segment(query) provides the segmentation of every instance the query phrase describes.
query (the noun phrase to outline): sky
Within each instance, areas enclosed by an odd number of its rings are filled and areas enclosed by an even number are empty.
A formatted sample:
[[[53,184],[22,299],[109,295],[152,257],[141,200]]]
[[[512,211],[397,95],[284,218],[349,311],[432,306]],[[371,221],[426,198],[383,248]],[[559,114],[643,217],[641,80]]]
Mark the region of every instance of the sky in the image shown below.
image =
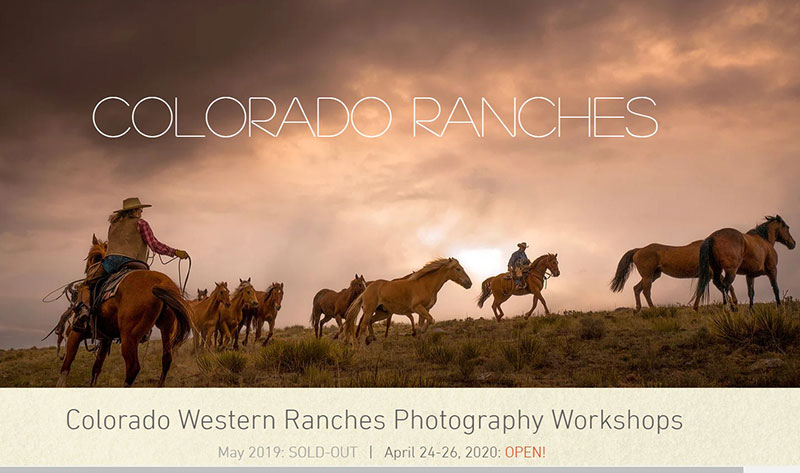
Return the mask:
[[[80,276],[93,233],[105,238],[108,215],[130,196],[154,205],[143,213],[161,242],[189,251],[193,262],[189,291],[249,277],[259,290],[278,280],[285,283],[286,296],[276,325],[308,324],[313,295],[321,288],[343,289],[357,272],[369,279],[401,277],[437,257],[458,257],[475,284],[469,291],[449,282],[431,312],[436,319],[491,316],[491,309],[475,307],[481,280],[503,271],[518,242],[527,241],[529,257],[557,252],[562,276],[550,280],[544,295],[552,311],[601,310],[633,305],[634,274],[622,294],[611,293],[607,285],[624,251],[654,242],[679,245],[703,238],[718,228],[751,229],[767,215],[779,214],[791,225],[800,225],[798,112],[800,103],[800,5],[788,2],[406,2],[402,3],[333,1],[270,5],[247,2],[114,5],[102,2],[77,6],[61,2],[13,6],[0,20],[4,69],[0,83],[0,348],[37,346],[66,306],[63,300],[45,305],[43,295]],[[561,97],[565,113],[584,113],[589,96],[651,97],[657,105],[640,108],[656,118],[660,128],[652,138],[587,139],[585,123],[568,120],[558,138],[509,137],[496,120],[486,119],[485,137],[477,137],[469,124],[451,124],[442,138],[413,129],[412,97],[435,96],[442,106],[439,130],[459,96],[476,119],[484,96],[504,119],[513,113],[513,98]],[[258,132],[225,140],[210,135],[203,120],[208,103],[220,96],[273,98],[278,122],[296,96],[311,120],[316,119],[316,96],[334,96],[351,106],[362,97],[379,96],[392,106],[392,127],[378,139],[361,138],[351,127],[336,138],[314,138],[305,124],[287,124],[277,138]],[[207,138],[144,138],[132,132],[117,140],[102,137],[92,124],[93,107],[107,96],[123,97],[132,105],[149,95],[177,101],[181,133],[208,133]],[[778,246],[780,289],[800,294],[800,253]],[[662,278],[654,285],[653,298],[657,304],[687,303],[690,281]],[[170,122],[163,105],[149,100],[135,116],[145,133],[157,134]],[[373,100],[362,105],[354,120],[365,133],[379,133],[386,121],[386,111]],[[210,116],[215,129],[231,134],[241,125],[241,111],[230,101],[218,104]],[[97,116],[105,130],[120,131],[130,125],[129,109],[107,102]],[[541,102],[523,117],[537,133],[553,125]],[[342,111],[331,107],[319,110],[324,129],[336,131]],[[530,297],[517,297],[503,305],[509,316],[530,308]],[[622,122],[607,122],[611,132],[621,123],[647,131],[649,122],[629,115]],[[757,300],[771,300],[768,282],[763,278],[756,283]],[[177,280],[177,265],[154,266]],[[610,105],[608,114],[626,111]],[[735,287],[745,295],[743,279]]]

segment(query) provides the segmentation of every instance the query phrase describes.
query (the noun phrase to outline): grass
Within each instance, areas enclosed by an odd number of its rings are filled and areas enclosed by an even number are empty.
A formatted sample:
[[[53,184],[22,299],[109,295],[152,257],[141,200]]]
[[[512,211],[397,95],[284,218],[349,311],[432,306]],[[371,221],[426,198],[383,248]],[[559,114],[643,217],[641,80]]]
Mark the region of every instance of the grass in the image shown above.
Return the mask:
[[[437,322],[425,336],[411,337],[409,325],[396,324],[386,340],[381,335],[375,344],[352,348],[332,339],[333,328],[320,340],[313,338],[311,329],[299,326],[278,330],[267,348],[254,343],[239,352],[230,351],[193,353],[189,342],[176,352],[166,385],[175,386],[429,387],[450,386],[627,386],[643,387],[800,386],[800,304],[790,303],[779,309],[773,304],[757,304],[752,312],[743,305],[737,313],[724,312],[719,306],[705,307],[698,313],[687,307],[673,306],[644,310],[637,314],[630,310],[577,312],[526,319],[513,317],[499,323],[487,317]],[[54,386],[60,364],[53,347],[0,351],[0,386]],[[156,340],[139,347],[142,369],[135,386],[156,386],[161,370],[160,343]],[[114,345],[98,382],[102,386],[121,386],[125,372],[118,345]],[[81,348],[69,378],[70,386],[87,386],[94,355]]]

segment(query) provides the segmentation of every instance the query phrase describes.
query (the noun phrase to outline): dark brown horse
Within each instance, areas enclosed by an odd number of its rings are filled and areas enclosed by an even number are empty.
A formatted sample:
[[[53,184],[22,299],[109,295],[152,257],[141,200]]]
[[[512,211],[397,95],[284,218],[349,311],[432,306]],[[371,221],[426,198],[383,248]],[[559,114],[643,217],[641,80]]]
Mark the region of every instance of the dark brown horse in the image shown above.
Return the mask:
[[[546,254],[538,257],[526,267],[526,287],[521,289],[516,287],[513,278],[509,277],[509,273],[504,273],[488,278],[482,283],[480,295],[476,303],[480,309],[491,294],[494,296],[492,309],[497,321],[501,320],[504,314],[500,305],[514,295],[521,295],[534,294],[532,308],[525,314],[525,318],[530,317],[541,299],[546,315],[550,313],[545,301],[541,293],[548,272],[554,277],[558,277],[560,273],[556,254]]]
[[[703,240],[697,240],[687,245],[681,246],[672,246],[654,243],[641,248],[634,248],[625,253],[619,262],[615,275],[610,284],[611,291],[621,293],[634,265],[641,277],[641,281],[633,287],[636,305],[635,313],[642,309],[640,294],[643,293],[650,309],[654,307],[651,297],[651,289],[653,282],[663,274],[676,278],[686,279],[698,277],[699,251]],[[732,286],[730,290],[731,298],[736,302],[736,296]],[[695,300],[695,309],[699,301]]]
[[[190,333],[191,322],[188,309],[184,302],[179,289],[169,277],[156,271],[141,270],[130,273],[120,284],[115,295],[101,304],[95,320],[99,343],[92,372],[91,385],[95,385],[114,338],[119,338],[121,342],[121,351],[126,366],[125,385],[131,387],[140,370],[138,351],[139,342],[156,326],[160,329],[162,340],[162,372],[158,386],[163,386],[172,361],[171,350],[182,343]],[[81,341],[89,337],[91,330],[80,332],[73,329],[67,340],[66,353],[58,381],[58,386],[65,386],[71,365],[75,358]],[[87,259],[86,273],[90,273],[105,255],[105,244],[94,237]],[[85,303],[89,302],[89,288],[85,285],[80,288],[79,299]]]
[[[715,285],[722,291],[723,305],[727,304],[726,291],[730,289],[737,274],[746,275],[749,305],[753,306],[755,277],[765,275],[769,278],[777,304],[782,304],[777,279],[777,253],[774,247],[776,241],[793,250],[796,244],[789,231],[789,227],[780,215],[765,217],[766,221],[744,234],[732,228],[717,230],[702,242],[699,252],[700,272],[695,297],[697,302],[707,296],[709,282],[713,279]],[[729,305],[734,312],[738,308],[732,300]]]
[[[347,310],[351,303],[366,289],[367,283],[362,275],[355,274],[348,287],[340,291],[336,292],[330,289],[322,289],[316,293],[313,299],[310,321],[317,338],[322,338],[324,324],[334,318],[341,332],[344,318]],[[324,318],[320,317],[324,314]]]
[[[255,343],[260,339],[264,322],[266,321],[269,326],[269,331],[262,345],[266,345],[272,336],[274,331],[274,326],[277,315],[281,307],[284,291],[284,284],[275,282],[265,291],[256,291],[256,295],[258,304],[256,308],[247,308],[242,311],[242,320],[237,328],[234,343],[234,349],[238,349],[238,341],[239,333],[242,327],[246,327],[246,330],[242,345],[246,347],[250,332],[251,324],[255,329]]]

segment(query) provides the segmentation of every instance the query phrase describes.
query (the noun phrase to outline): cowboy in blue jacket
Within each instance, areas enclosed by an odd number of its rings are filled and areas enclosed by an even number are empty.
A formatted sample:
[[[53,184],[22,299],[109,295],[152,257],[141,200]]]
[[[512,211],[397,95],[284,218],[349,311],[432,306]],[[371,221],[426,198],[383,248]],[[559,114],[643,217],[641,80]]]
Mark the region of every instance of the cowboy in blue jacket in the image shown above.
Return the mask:
[[[508,264],[508,269],[512,276],[516,282],[516,289],[522,289],[525,287],[525,283],[523,279],[523,274],[522,267],[529,265],[530,261],[524,251],[529,247],[525,242],[522,242],[517,245],[519,249],[512,254]]]

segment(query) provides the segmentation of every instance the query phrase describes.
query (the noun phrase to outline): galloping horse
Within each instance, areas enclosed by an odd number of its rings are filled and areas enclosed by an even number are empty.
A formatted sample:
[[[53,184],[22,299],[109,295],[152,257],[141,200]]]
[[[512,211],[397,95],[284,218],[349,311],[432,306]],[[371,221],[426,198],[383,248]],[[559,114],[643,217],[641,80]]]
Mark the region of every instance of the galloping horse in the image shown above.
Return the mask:
[[[243,340],[242,345],[246,347],[252,324],[255,328],[255,342],[257,342],[260,338],[264,322],[267,321],[269,325],[269,332],[262,345],[266,345],[273,334],[275,321],[282,302],[284,291],[283,292],[284,284],[275,282],[265,291],[256,291],[258,305],[255,307],[243,309],[242,315],[242,319],[237,328],[234,340],[234,349],[238,349],[238,341],[239,333],[242,327],[246,327],[246,332]]]
[[[200,344],[203,342],[208,349],[219,319],[219,315],[223,307],[230,307],[231,303],[229,290],[226,282],[215,283],[215,288],[209,296],[201,300],[191,301],[187,301],[192,310],[194,350],[196,351]]]
[[[446,281],[453,281],[467,289],[472,286],[472,282],[456,258],[443,258],[429,262],[419,270],[404,278],[389,281],[385,280],[377,280],[369,284],[364,292],[356,298],[347,310],[345,323],[343,329],[346,338],[355,342],[360,332],[366,328],[370,330],[366,341],[367,345],[376,338],[371,323],[388,318],[394,313],[412,317],[414,312],[420,316],[420,331],[424,332],[434,321],[429,311],[437,301],[437,295]],[[364,313],[360,323],[356,325],[356,320],[362,308]]]
[[[243,317],[243,311],[250,309],[254,309],[258,307],[258,301],[255,290],[251,284],[249,277],[247,280],[240,279],[240,283],[233,293],[230,306],[224,308],[220,311],[220,315],[216,329],[216,336],[218,336],[218,347],[224,347],[233,337],[233,333],[237,331],[239,325]]]
[[[675,278],[685,279],[698,277],[699,271],[699,253],[702,240],[697,240],[687,245],[681,246],[672,246],[654,243],[641,248],[634,248],[625,253],[620,260],[614,277],[610,283],[610,287],[613,292],[621,292],[635,264],[642,280],[633,287],[636,305],[635,313],[640,311],[642,306],[640,296],[643,293],[650,308],[654,307],[651,297],[651,287],[653,282],[660,277],[662,273]],[[731,298],[736,302],[736,296],[732,286],[730,289]],[[695,298],[694,304],[696,309],[699,303]]]
[[[325,323],[334,318],[340,330],[348,308],[357,297],[366,289],[367,285],[363,275],[356,274],[348,287],[338,292],[326,288],[317,292],[313,299],[312,308],[312,312],[310,320],[317,338],[321,338],[323,334],[323,327]],[[320,319],[323,314],[324,318]]]
[[[776,241],[781,243],[791,250],[797,245],[789,232],[789,227],[780,216],[766,216],[766,221],[744,234],[732,228],[717,230],[702,242],[699,252],[700,272],[695,297],[696,303],[706,297],[709,282],[713,279],[715,285],[722,291],[723,305],[727,304],[726,293],[731,287],[737,273],[746,276],[750,309],[753,305],[755,277],[765,275],[769,278],[777,304],[781,305],[781,298],[777,281],[777,253],[774,247]],[[736,301],[731,301],[730,305],[731,311],[737,311]]]
[[[525,314],[525,318],[530,318],[540,299],[544,307],[546,314],[550,313],[542,294],[545,278],[548,270],[553,277],[557,277],[561,274],[558,265],[557,254],[545,254],[535,259],[526,269],[526,287],[521,289],[516,287],[512,278],[508,277],[508,273],[502,273],[486,279],[482,284],[482,291],[476,303],[480,309],[491,294],[494,298],[492,307],[496,320],[500,321],[504,315],[500,305],[514,295],[522,295],[533,294],[533,304],[531,309]]]
[[[114,338],[121,339],[121,352],[126,365],[125,386],[131,386],[139,373],[138,344],[155,325],[160,329],[162,340],[162,371],[158,386],[163,386],[172,361],[171,350],[181,344],[189,334],[191,325],[189,310],[184,303],[180,290],[170,278],[159,272],[148,270],[139,270],[129,273],[120,284],[115,295],[99,305],[94,323],[99,339],[99,346],[92,372],[91,385],[95,385]],[[89,337],[90,330],[83,332],[72,330],[67,340],[66,353],[57,385],[64,386],[81,341]],[[87,257],[86,274],[90,273],[105,255],[106,245],[93,236],[92,246]],[[89,288],[85,285],[80,288],[80,300],[85,304],[89,304]]]

